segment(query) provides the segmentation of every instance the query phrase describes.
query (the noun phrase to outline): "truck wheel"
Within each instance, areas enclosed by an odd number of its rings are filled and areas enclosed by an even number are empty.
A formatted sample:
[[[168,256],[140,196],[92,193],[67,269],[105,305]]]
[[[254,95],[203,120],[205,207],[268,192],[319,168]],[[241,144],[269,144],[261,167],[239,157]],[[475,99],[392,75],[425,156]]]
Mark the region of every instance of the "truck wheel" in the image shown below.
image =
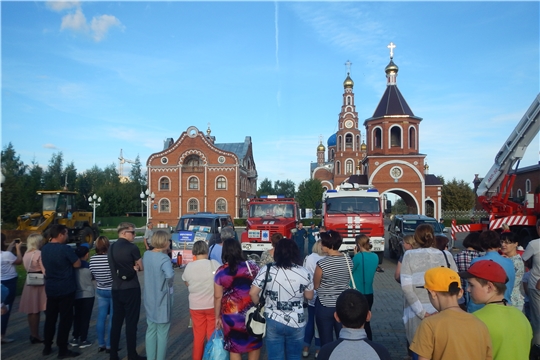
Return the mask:
[[[393,247],[391,242],[390,241],[389,248],[389,254],[391,259],[398,259],[399,257],[397,252]]]
[[[87,243],[91,249],[93,247],[94,237],[94,233],[91,227],[84,227],[79,233],[79,242],[80,244]]]

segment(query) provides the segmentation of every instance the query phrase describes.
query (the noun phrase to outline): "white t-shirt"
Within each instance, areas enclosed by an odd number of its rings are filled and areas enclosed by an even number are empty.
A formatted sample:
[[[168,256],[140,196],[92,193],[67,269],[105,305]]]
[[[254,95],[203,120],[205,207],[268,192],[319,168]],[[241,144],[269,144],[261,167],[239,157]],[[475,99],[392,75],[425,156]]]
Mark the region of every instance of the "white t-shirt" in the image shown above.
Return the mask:
[[[315,269],[317,265],[317,262],[324,257],[316,253],[313,253],[309,255],[304,259],[304,268],[309,271],[313,279]],[[308,301],[309,306],[315,306],[315,304],[317,296],[317,292],[315,291],[312,299]]]
[[[189,298],[189,308],[193,310],[201,310],[214,308],[214,276],[216,271],[220,266],[220,264],[214,260],[202,259],[188,263],[182,276],[183,280],[188,283]]]
[[[1,269],[0,280],[7,280],[12,279],[18,276],[14,265],[12,264],[18,259],[12,252],[8,251],[1,251]]]
[[[306,320],[303,307],[304,293],[305,289],[309,291],[314,289],[313,280],[311,274],[303,267],[296,265],[289,269],[273,266],[270,269],[269,281],[264,291],[265,303],[265,317],[294,328],[299,328],[305,326]],[[267,266],[264,266],[259,272],[253,282],[254,285],[262,289],[265,281]]]
[[[529,283],[529,288],[535,289],[536,284],[540,279],[540,238],[535,240],[531,240],[522,256],[524,261],[528,261],[533,256],[533,266],[531,272]]]

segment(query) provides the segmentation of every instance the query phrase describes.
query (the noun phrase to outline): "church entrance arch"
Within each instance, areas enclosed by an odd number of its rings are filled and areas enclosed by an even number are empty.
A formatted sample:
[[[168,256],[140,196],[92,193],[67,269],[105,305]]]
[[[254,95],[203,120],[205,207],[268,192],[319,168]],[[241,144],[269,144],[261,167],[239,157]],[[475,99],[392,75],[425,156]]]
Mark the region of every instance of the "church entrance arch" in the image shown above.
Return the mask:
[[[425,200],[425,215],[431,217],[435,217],[435,202],[431,199],[429,198]]]
[[[408,191],[404,189],[394,188],[393,189],[389,189],[384,191],[384,193],[391,193],[396,195],[400,197],[405,203],[407,209],[406,212],[408,214],[420,214],[419,209],[421,208],[420,207],[415,197]]]

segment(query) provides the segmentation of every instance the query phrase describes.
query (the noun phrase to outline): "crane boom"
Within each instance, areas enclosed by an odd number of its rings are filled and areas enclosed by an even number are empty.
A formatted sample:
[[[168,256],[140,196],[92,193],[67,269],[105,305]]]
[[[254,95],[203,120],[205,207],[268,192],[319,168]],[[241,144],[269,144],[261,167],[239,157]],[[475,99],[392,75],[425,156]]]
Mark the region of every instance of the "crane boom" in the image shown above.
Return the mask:
[[[522,159],[528,146],[540,129],[540,94],[538,94],[529,108],[503,145],[501,149],[497,154],[493,165],[478,187],[477,192],[477,196],[488,196],[493,195],[497,188],[502,182],[504,175],[506,175],[516,162]]]

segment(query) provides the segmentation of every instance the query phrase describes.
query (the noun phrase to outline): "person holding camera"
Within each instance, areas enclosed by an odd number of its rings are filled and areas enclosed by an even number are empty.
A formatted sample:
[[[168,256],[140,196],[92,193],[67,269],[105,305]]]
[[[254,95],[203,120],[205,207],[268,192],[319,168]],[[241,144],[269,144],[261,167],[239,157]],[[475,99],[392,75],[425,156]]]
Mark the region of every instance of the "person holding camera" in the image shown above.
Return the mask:
[[[6,332],[12,305],[15,300],[18,276],[18,275],[14,266],[22,263],[21,244],[19,239],[15,240],[8,245],[5,244],[6,238],[2,232],[1,239],[1,271],[0,276],[1,284],[5,286],[10,291],[4,303],[8,311],[1,315],[1,343],[3,344],[15,341],[4,336]],[[17,255],[14,255],[12,251],[14,247]]]

